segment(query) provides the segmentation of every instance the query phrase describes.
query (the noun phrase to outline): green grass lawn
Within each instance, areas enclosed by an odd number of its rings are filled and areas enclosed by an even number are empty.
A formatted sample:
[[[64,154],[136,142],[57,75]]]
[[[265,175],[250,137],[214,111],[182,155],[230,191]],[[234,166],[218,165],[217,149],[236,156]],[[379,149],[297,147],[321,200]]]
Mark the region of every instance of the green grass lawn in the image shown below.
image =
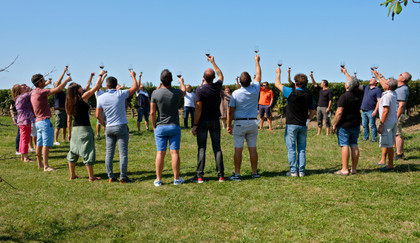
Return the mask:
[[[406,160],[396,162],[396,172],[388,173],[378,172],[376,164],[380,158],[380,150],[377,143],[360,142],[359,174],[346,177],[336,176],[331,173],[340,168],[341,159],[336,136],[315,136],[316,128],[310,129],[308,136],[307,159],[307,176],[302,178],[291,178],[284,176],[288,169],[287,152],[284,142],[284,129],[278,127],[272,132],[265,130],[259,133],[258,143],[260,179],[252,180],[248,154],[244,153],[242,169],[243,181],[218,183],[213,153],[209,141],[205,174],[207,181],[203,184],[189,183],[189,179],[195,175],[197,146],[195,138],[189,130],[182,130],[181,151],[181,175],[188,183],[174,187],[170,158],[167,156],[163,178],[164,187],[154,188],[155,170],[154,161],[156,153],[153,132],[136,132],[135,119],[130,119],[130,133],[128,175],[137,181],[132,184],[107,183],[104,163],[105,151],[105,139],[96,141],[97,162],[94,166],[95,174],[102,177],[102,181],[88,182],[86,168],[80,160],[76,167],[76,173],[83,178],[70,181],[66,158],[70,143],[52,147],[50,154],[50,165],[59,169],[54,172],[44,172],[37,168],[36,163],[22,163],[14,153],[14,141],[16,130],[9,117],[0,117],[0,176],[16,188],[12,188],[4,182],[0,182],[0,241],[38,241],[49,242],[64,241],[75,242],[178,241],[189,242],[207,241],[211,242],[232,241],[260,242],[265,241],[353,241],[397,241],[420,242],[420,130],[405,133]],[[222,130],[222,144],[226,177],[230,176],[233,171],[233,137]],[[114,171],[119,174],[118,152],[116,153]]]

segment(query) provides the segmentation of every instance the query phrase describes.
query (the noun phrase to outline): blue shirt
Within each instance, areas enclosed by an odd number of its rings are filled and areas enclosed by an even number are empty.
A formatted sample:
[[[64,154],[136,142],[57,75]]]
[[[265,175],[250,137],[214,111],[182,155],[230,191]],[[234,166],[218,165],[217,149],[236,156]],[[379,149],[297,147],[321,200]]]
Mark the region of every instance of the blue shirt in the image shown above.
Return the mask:
[[[398,102],[402,101],[406,102],[404,106],[403,113],[404,114],[405,112],[408,99],[409,93],[409,89],[407,85],[401,85],[403,86],[399,86],[395,91],[397,96],[397,100]]]
[[[361,110],[365,111],[374,110],[375,110],[377,104],[377,100],[381,98],[382,94],[382,90],[377,87],[372,88],[371,89],[369,85],[364,85],[363,88],[364,92],[363,99],[361,107]]]
[[[234,115],[235,119],[242,118],[256,118],[258,114],[258,101],[260,89],[260,83],[256,82],[247,87],[241,87],[240,89],[236,90],[232,93],[231,99],[228,107],[235,107]]]
[[[106,126],[110,126],[123,125],[128,123],[126,115],[126,100],[129,96],[129,90],[118,90],[112,89],[107,91],[98,97],[97,107],[102,109],[105,114],[106,118]]]
[[[293,90],[293,88],[289,87],[283,86],[283,96],[286,98],[288,98],[292,92]],[[311,108],[312,110],[316,110],[315,101],[314,103],[314,99],[313,97]],[[307,89],[299,87],[295,89],[298,89],[296,90],[307,91]]]

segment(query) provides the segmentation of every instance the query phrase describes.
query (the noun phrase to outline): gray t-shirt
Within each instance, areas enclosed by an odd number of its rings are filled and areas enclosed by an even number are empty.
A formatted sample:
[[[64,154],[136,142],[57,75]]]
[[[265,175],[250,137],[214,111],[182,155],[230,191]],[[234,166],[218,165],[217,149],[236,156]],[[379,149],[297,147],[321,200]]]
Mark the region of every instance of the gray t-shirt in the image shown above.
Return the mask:
[[[183,97],[183,93],[180,89],[176,89],[171,87],[172,88],[161,88],[156,90],[152,93],[151,102],[156,104],[157,114],[157,126],[162,125],[179,125],[179,119],[178,106],[179,102]]]
[[[405,112],[407,103],[409,94],[409,89],[407,85],[401,85],[403,86],[399,86],[395,91],[397,95],[397,101],[404,101],[406,102],[403,110],[403,115]]]
[[[384,123],[384,127],[387,128],[393,127],[397,122],[397,106],[398,108],[397,100],[397,96],[395,91],[394,91],[388,90],[390,91],[383,92],[380,100],[379,107],[379,115],[381,120],[382,118],[384,107],[389,107],[389,112],[387,118]]]

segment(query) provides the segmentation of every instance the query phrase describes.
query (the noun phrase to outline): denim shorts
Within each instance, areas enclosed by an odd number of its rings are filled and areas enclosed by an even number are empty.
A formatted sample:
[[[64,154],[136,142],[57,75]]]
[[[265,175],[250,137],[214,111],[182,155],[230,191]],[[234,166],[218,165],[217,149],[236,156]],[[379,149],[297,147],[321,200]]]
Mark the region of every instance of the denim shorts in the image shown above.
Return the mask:
[[[147,122],[149,121],[149,117],[150,109],[149,107],[139,107],[138,109],[138,113],[137,122],[141,122],[143,117],[145,118],[143,119]]]
[[[337,127],[337,131],[338,145],[341,146],[357,146],[358,144],[358,139],[360,131],[360,126],[356,126],[358,127],[347,128]]]
[[[170,150],[179,150],[180,148],[181,132],[180,126],[176,125],[160,125],[162,126],[157,126],[155,130],[155,139],[157,150],[158,151],[166,151],[168,142],[169,140]]]
[[[53,146],[54,134],[54,129],[52,124],[50,121],[50,119],[44,119],[46,120],[39,121],[34,124],[36,124],[37,134],[37,146],[49,146],[49,147]]]

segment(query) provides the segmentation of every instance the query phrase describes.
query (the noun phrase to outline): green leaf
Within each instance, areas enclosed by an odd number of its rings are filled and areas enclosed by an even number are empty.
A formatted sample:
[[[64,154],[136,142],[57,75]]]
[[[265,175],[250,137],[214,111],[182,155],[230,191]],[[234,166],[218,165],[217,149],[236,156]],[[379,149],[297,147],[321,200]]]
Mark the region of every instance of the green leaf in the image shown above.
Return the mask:
[[[393,5],[392,3],[389,7],[388,18],[392,10]]]
[[[393,10],[394,13],[399,14],[400,14],[401,10],[402,12],[402,7],[400,3],[401,2],[396,2],[395,6]]]

